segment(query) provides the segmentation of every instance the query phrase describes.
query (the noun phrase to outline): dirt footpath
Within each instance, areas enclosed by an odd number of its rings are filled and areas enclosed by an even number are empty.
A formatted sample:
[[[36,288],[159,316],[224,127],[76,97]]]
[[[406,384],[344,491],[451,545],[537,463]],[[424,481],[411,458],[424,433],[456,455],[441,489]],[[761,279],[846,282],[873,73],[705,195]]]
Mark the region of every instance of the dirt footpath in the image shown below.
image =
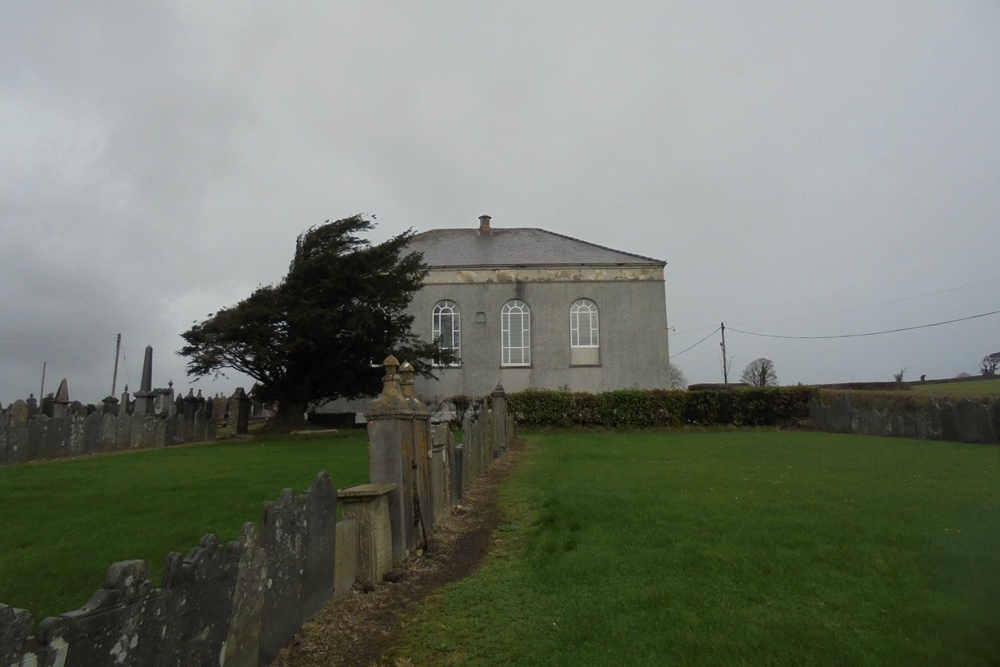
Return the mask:
[[[348,595],[330,603],[298,633],[292,643],[282,651],[272,665],[276,667],[365,666],[377,664],[381,655],[392,643],[403,616],[414,610],[421,601],[445,584],[466,577],[476,569],[491,547],[493,531],[499,524],[502,516],[498,504],[497,485],[508,477],[517,457],[518,447],[509,451],[467,489],[461,505],[455,508],[451,517],[439,523],[429,538],[429,549],[423,556],[412,555],[398,564],[382,583],[355,586]]]

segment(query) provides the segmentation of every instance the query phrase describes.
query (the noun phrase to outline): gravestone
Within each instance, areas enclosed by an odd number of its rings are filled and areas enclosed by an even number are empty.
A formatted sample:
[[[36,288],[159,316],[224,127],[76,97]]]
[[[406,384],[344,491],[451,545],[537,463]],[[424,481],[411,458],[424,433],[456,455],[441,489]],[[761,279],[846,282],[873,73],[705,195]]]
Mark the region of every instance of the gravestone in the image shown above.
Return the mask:
[[[125,450],[129,449],[131,442],[131,415],[123,411],[117,418],[116,423],[116,427],[115,450]]]
[[[225,646],[224,665],[258,665],[262,630],[261,624],[264,594],[267,584],[267,557],[263,544],[261,534],[254,523],[245,523],[237,539],[230,544],[239,552],[238,570],[232,600],[232,609],[227,640]]]
[[[326,472],[322,470],[313,480],[307,492],[298,498],[302,506],[302,517],[304,524],[304,536],[302,549],[301,578],[301,622],[304,623],[320,611],[333,596],[335,584],[334,573],[334,558],[336,551],[337,491]]]
[[[218,395],[212,398],[213,405],[212,414],[212,419],[218,427],[225,424],[228,402],[224,396]]]
[[[156,665],[163,621],[154,621],[156,615],[163,619],[163,593],[154,589],[148,578],[148,569],[144,560],[117,562],[108,568],[103,589],[96,592],[83,608],[41,621],[38,634],[40,643],[51,647],[68,646],[73,657],[64,663],[70,665],[97,665],[101,664]]]
[[[29,435],[28,431],[29,409],[26,401],[19,399],[8,408],[7,459],[9,465],[27,461]]]
[[[177,552],[169,554],[164,570],[162,587],[165,592],[165,632],[161,639],[157,658],[164,664],[185,665],[201,665],[216,664],[225,647],[229,632],[229,623],[238,572],[239,556],[235,549],[222,545],[215,534],[207,534],[201,538],[198,546],[183,556]]]
[[[182,413],[178,413],[175,417],[175,444],[185,444],[191,442],[191,436],[192,430],[190,425]]]
[[[117,447],[118,416],[112,413],[106,413],[101,420],[101,427],[100,446],[102,452],[108,452],[115,451]]]
[[[249,420],[250,414],[250,401],[242,387],[238,387],[234,392],[229,402],[229,426],[235,434],[244,434],[248,433]]]
[[[101,411],[96,411],[86,416],[84,423],[84,439],[83,449],[85,454],[93,454],[101,452],[103,448],[103,422],[104,416]]]
[[[206,413],[204,407],[202,407],[195,411],[193,422],[193,431],[192,442],[203,442],[207,440],[207,426]],[[201,404],[205,404],[203,400]]]
[[[281,649],[291,641],[300,626],[302,602],[300,571],[302,564],[303,521],[301,504],[295,501],[291,489],[283,489],[276,501],[265,503],[262,521],[262,536],[267,559],[267,586],[264,592],[262,607],[262,619],[263,629],[260,648],[261,664],[269,664]]]

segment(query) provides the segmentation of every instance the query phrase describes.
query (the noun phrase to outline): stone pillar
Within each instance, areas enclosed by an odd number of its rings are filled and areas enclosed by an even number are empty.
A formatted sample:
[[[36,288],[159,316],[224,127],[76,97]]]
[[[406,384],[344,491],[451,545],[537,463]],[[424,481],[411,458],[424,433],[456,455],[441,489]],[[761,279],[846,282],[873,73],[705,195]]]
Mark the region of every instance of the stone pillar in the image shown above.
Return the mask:
[[[390,518],[389,503],[389,496],[396,488],[391,484],[363,484],[338,490],[338,499],[342,504],[345,518],[357,520],[358,529],[357,580],[362,581],[378,582],[392,569],[393,559],[393,537]]]
[[[152,362],[153,350],[152,346],[146,346],[140,386],[140,388],[135,394],[135,405],[134,412],[145,414],[154,412],[154,408],[155,394],[152,390]]]
[[[414,526],[413,498],[412,491],[414,482],[412,448],[412,425],[413,413],[407,400],[401,394],[397,370],[400,364],[391,354],[384,362],[385,370],[382,393],[372,403],[365,415],[367,422],[369,469],[369,481],[373,484],[391,484],[395,487],[388,495],[389,510],[392,535],[392,556],[395,561],[404,558],[416,544]]]
[[[189,424],[193,424],[195,414],[198,408],[198,401],[194,394],[193,388],[189,388],[189,393],[183,399],[183,406],[182,410],[184,417]],[[136,402],[138,404],[138,398]]]

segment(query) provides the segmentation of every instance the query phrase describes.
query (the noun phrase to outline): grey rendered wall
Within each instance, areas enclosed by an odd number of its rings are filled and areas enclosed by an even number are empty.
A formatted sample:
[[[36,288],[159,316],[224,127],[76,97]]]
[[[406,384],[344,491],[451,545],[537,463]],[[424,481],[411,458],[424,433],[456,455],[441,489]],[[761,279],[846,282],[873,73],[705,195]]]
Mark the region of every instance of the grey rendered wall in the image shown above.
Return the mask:
[[[667,386],[667,326],[664,283],[660,281],[614,281],[506,282],[426,285],[414,298],[409,309],[414,318],[414,331],[429,341],[432,334],[432,309],[439,300],[450,299],[461,309],[462,368],[440,370],[438,380],[417,379],[416,390],[422,396],[480,395],[489,393],[501,380],[506,391],[518,391],[528,388],[557,388],[566,386],[575,391],[597,392],[625,388],[654,388]],[[500,368],[500,314],[503,303],[516,298],[525,301],[531,309],[531,345],[532,365],[528,368]],[[595,367],[570,366],[569,317],[570,306],[579,298],[592,299],[599,309],[601,364]],[[485,323],[476,323],[476,312],[485,313]]]

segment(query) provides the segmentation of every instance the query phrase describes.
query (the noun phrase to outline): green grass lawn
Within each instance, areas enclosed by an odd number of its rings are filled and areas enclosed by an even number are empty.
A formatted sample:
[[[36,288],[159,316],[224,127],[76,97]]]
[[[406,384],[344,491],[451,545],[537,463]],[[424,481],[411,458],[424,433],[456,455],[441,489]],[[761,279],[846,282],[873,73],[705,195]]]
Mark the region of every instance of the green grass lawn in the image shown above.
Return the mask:
[[[474,576],[446,588],[407,624],[404,639],[388,657],[422,665],[787,665],[1000,665],[1000,447],[798,432],[736,431],[693,433],[551,433],[530,435],[521,468],[501,491],[507,522],[498,532],[495,552]]]
[[[916,392],[944,395],[959,394],[974,394],[979,395],[1000,394],[1000,377],[995,378],[936,384],[915,384],[911,385]]]
[[[365,431],[352,431],[334,435],[259,437],[251,441],[208,444],[0,468],[0,602],[30,610],[38,619],[79,608],[103,584],[105,571],[112,562],[142,558],[149,563],[153,584],[159,585],[165,558],[170,551],[188,552],[205,533],[216,533],[223,542],[233,539],[246,521],[260,522],[263,502],[275,499],[282,488],[292,488],[296,494],[306,490],[318,471],[326,469],[337,487],[368,481]]]

